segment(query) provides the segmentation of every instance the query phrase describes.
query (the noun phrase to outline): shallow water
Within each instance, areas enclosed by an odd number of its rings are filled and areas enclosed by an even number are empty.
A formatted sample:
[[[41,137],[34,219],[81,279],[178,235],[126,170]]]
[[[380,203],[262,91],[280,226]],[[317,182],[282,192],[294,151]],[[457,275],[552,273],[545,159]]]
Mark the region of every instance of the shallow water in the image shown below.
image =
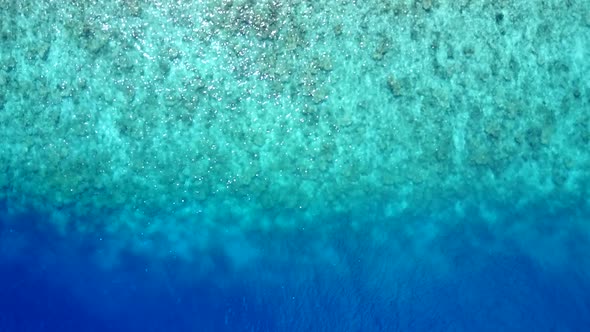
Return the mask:
[[[214,0],[173,2],[109,1],[103,3],[68,1],[0,2],[0,331],[581,331],[590,329],[590,104],[590,13],[586,1],[473,2],[469,1],[278,1]]]

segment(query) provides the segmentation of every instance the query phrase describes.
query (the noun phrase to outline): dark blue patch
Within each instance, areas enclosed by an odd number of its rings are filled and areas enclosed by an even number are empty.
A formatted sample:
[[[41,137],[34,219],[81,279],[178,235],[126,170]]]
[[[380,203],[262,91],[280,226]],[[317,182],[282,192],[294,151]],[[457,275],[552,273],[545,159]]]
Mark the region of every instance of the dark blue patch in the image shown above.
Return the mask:
[[[338,265],[324,265],[298,259],[298,251],[304,252],[310,239],[289,237],[283,234],[290,262],[274,260],[272,256],[247,272],[235,272],[221,250],[209,252],[207,259],[216,263],[216,268],[206,274],[196,273],[199,258],[194,266],[172,258],[164,262],[123,252],[120,264],[107,271],[97,266],[90,257],[103,244],[90,239],[64,237],[43,226],[43,218],[31,214],[12,221],[0,220],[0,331],[310,331],[590,331],[590,285],[587,266],[577,266],[577,262],[586,260],[588,253],[578,249],[586,245],[568,244],[575,249],[558,270],[549,270],[518,250],[510,241],[498,238],[498,234],[475,220],[470,224],[443,231],[431,248],[443,253],[450,265],[435,266],[425,257],[415,257],[388,244],[372,245],[368,235],[343,229],[327,243],[339,253]],[[504,250],[490,251],[487,245],[502,243]],[[585,241],[585,236],[572,236],[572,241]],[[412,240],[405,238],[396,242],[409,245]]]

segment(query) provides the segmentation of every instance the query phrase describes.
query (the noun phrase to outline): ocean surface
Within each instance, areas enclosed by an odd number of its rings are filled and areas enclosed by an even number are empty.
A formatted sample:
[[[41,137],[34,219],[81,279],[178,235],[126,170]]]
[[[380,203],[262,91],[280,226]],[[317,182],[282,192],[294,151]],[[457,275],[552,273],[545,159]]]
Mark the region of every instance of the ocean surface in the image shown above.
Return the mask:
[[[327,331],[590,331],[590,2],[586,0],[452,0],[191,0],[163,1],[131,0],[0,0],[0,331]]]

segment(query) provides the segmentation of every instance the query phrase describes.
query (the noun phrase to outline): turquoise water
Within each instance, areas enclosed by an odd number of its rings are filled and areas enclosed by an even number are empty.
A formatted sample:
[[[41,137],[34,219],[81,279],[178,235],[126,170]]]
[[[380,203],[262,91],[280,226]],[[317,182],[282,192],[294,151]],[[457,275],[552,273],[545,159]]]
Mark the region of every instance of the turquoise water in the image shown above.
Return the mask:
[[[214,0],[158,2],[136,0],[106,1],[0,1],[0,270],[5,290],[0,292],[0,331],[76,330],[219,331],[510,331],[580,331],[590,329],[590,3],[586,1],[347,1],[343,0],[285,1]]]

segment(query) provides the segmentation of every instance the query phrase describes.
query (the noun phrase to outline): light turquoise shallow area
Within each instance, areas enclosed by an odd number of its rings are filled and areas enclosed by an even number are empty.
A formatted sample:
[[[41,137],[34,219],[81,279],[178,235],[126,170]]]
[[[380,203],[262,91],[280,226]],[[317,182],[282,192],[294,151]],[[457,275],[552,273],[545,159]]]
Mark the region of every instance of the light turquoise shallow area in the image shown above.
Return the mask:
[[[154,256],[175,254],[190,260],[196,253],[221,244],[238,265],[255,259],[269,235],[313,232],[316,244],[310,244],[310,257],[336,259],[337,255],[321,244],[323,239],[343,230],[362,233],[365,240],[383,244],[396,229],[410,237],[416,251],[424,250],[441,231],[470,221],[471,216],[495,231],[518,239],[537,256],[551,260],[551,250],[540,251],[536,243],[543,242],[546,248],[560,248],[573,229],[584,229],[590,204],[590,16],[588,1],[429,1],[344,1],[273,1],[221,0],[158,2],[136,0],[118,1],[0,1],[0,199],[7,202],[8,213],[15,214],[32,209],[51,216],[49,224],[67,234],[79,232],[112,238],[110,260],[122,249]],[[536,230],[535,218],[521,215],[531,210],[580,213],[548,236]]]

